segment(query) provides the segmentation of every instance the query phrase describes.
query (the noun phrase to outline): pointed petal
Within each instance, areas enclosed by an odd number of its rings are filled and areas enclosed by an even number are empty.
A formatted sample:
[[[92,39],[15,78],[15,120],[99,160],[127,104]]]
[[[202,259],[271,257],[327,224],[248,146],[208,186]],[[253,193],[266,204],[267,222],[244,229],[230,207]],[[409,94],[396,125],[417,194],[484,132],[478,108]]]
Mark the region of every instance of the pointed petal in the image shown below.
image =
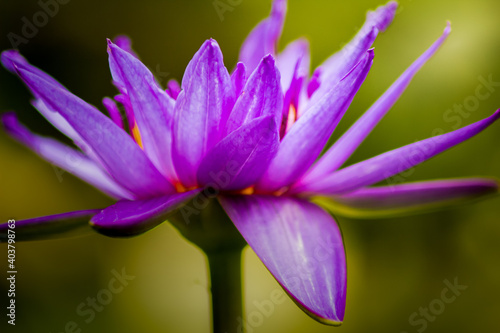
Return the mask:
[[[290,193],[299,193],[332,195],[346,193],[378,182],[411,168],[440,153],[476,135],[488,127],[500,117],[500,110],[497,110],[492,116],[452,132],[430,138],[401,147],[347,167],[317,181],[307,184],[299,185],[291,189]]]
[[[477,178],[464,178],[410,183],[387,186],[382,186],[363,188],[355,191],[317,201],[335,213],[345,216],[367,218],[395,216],[413,213],[418,213],[447,206],[466,203],[498,192],[499,188],[499,182],[493,179]]]
[[[168,87],[166,91],[169,96],[175,100],[176,100],[181,90],[181,88],[179,84],[175,79],[172,79],[168,81],[167,86]]]
[[[40,99],[36,98],[32,101],[32,105],[56,128],[68,137],[73,140],[78,147],[90,155],[92,155],[91,150],[81,137],[65,119],[61,115],[54,111],[49,109]],[[17,75],[16,67],[21,68],[34,74],[49,82],[54,85],[63,89],[67,89],[65,87],[52,77],[41,70],[31,65],[25,58],[21,56],[17,50],[9,50],[2,52],[1,57],[2,64],[11,72]],[[33,92],[36,97],[36,92]]]
[[[132,42],[130,38],[128,36],[124,35],[119,35],[113,39],[114,44],[115,44],[121,49],[127,52],[136,58],[139,59],[138,55],[135,52],[132,48]]]
[[[281,77],[282,90],[285,92],[289,89],[295,74],[298,77],[309,77],[310,61],[309,42],[305,39],[299,39],[288,44],[282,52],[277,57],[277,61],[276,61]],[[299,68],[296,67],[299,63]]]
[[[316,92],[312,95],[312,99],[311,103],[315,103],[317,99],[322,97],[331,87],[335,86],[340,79],[363,57],[367,50],[371,48],[377,36],[379,31],[384,31],[387,26],[393,21],[397,7],[396,1],[391,1],[385,5],[378,7],[375,11],[371,11],[367,13],[366,21],[360,30],[352,40],[339,51],[326,60],[323,64],[319,66],[317,70],[320,70],[319,81],[320,85]]]
[[[14,138],[27,146],[50,163],[69,172],[114,198],[125,199],[132,199],[134,196],[117,183],[98,165],[81,153],[55,140],[33,134],[26,128],[19,123],[15,113],[7,113],[2,115],[2,121],[8,134]]]
[[[158,87],[153,75],[142,63],[129,53],[108,41],[108,51],[110,59],[110,63],[114,62],[125,87],[128,93],[136,122],[140,133],[142,145],[147,155],[159,171],[171,181],[175,180],[176,178],[171,156],[172,136],[173,111],[175,101],[164,91]]]
[[[303,200],[286,197],[264,196],[253,195],[251,196],[234,196],[220,197],[221,204],[239,231],[267,268],[285,290],[306,313],[325,324],[338,325],[343,321],[346,297],[346,262],[341,233],[334,219],[318,206]]]
[[[54,85],[64,89],[66,88],[56,80],[41,70],[35,67],[30,65],[28,61],[22,56],[20,54],[18,50],[7,50],[1,53],[1,61],[4,67],[12,73],[17,74],[16,67],[21,67],[27,70],[49,82]]]
[[[92,229],[89,228],[89,219],[101,210],[84,210],[54,215],[23,220],[16,220],[15,223],[6,223],[0,224],[0,243],[4,243],[8,241],[9,230],[15,231],[15,242],[22,241],[41,240],[54,238],[75,236],[84,234]],[[13,229],[11,226],[15,226]]]
[[[233,132],[217,144],[207,155],[203,160],[198,171],[198,183],[203,186],[210,186],[219,190],[241,190],[253,185],[264,172],[277,151],[279,144],[279,139],[277,123],[273,115],[254,119]]]
[[[118,127],[108,118],[95,108],[69,92],[54,85],[40,77],[19,67],[18,74],[31,90],[35,92],[49,108],[59,112],[91,147],[111,176],[128,190],[138,196],[143,197],[175,192],[175,188],[162,176],[128,134]]]
[[[123,120],[121,114],[117,105],[115,101],[109,97],[105,97],[102,102],[104,106],[108,112],[111,118],[116,125],[121,128],[124,129]]]
[[[231,75],[231,78],[235,92],[235,96],[238,97],[241,93],[246,83],[247,78],[246,75],[246,68],[244,64],[240,62],[238,62],[235,69]]]
[[[390,109],[402,94],[420,68],[432,57],[447,38],[451,30],[449,22],[441,37],[424,53],[396,80],[393,84],[370,108],[338,141],[331,147],[311,169],[310,172],[299,182],[306,183],[320,179],[341,167],[361,143]]]
[[[263,192],[273,192],[290,185],[300,177],[313,163],[318,156],[345,112],[365,78],[371,66],[373,59],[373,51],[370,50],[362,61],[322,99],[315,104],[294,124],[282,140],[278,153],[257,185],[256,189]]]
[[[253,29],[244,42],[240,51],[239,61],[244,63],[250,73],[257,67],[261,59],[268,54],[276,55],[276,46],[282,32],[287,9],[287,0],[274,0],[271,11],[270,16],[262,21]]]
[[[221,50],[215,40],[207,40],[193,58],[187,67],[182,82],[182,91],[178,97],[175,107],[173,158],[175,167],[180,180],[188,188],[196,185],[196,174],[199,164],[208,151],[220,140],[225,123],[234,104],[234,92],[229,74],[224,65]]]
[[[137,235],[145,232],[155,227],[165,221],[171,213],[182,206],[187,201],[195,197],[202,189],[197,189],[183,193],[177,193],[172,195],[155,197],[150,199],[131,201],[120,201],[113,205],[102,210],[91,219],[91,225],[98,232],[111,237],[128,237]]]
[[[281,111],[283,107],[283,96],[280,84],[280,75],[275,63],[274,58],[270,55],[264,57],[259,65],[249,78],[244,88],[242,93],[236,102],[227,122],[226,133],[229,134],[243,125],[256,118],[269,115],[273,116],[278,124],[281,117]]]

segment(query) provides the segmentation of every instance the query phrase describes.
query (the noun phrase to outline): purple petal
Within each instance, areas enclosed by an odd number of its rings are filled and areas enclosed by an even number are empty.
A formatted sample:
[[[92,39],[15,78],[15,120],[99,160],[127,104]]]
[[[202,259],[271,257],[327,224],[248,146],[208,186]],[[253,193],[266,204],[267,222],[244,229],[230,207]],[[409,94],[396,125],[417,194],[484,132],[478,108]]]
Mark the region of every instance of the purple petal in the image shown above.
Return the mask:
[[[466,178],[464,179],[457,179],[419,182],[387,186],[380,186],[368,188],[364,188],[348,193],[332,197],[336,202],[354,209],[363,210],[373,210],[378,211],[392,209],[408,209],[414,207],[420,207],[424,205],[434,205],[436,206],[456,202],[460,202],[473,199],[498,192],[499,184],[497,181],[490,179],[476,178]]]
[[[247,81],[242,93],[237,100],[227,122],[226,131],[228,134],[254,119],[260,117],[270,115],[274,117],[276,122],[279,122],[281,117],[281,111],[283,107],[283,96],[280,84],[280,75],[275,63],[274,58],[270,55],[264,57],[259,65]]]
[[[327,324],[338,325],[343,321],[346,297],[346,262],[341,233],[334,219],[318,206],[303,200],[287,197],[263,196],[251,195],[253,196],[239,196],[223,197],[219,199],[226,212],[247,242],[268,269],[285,290],[303,310],[315,319]]]
[[[234,103],[234,92],[229,74],[224,65],[221,50],[215,40],[207,40],[187,66],[182,82],[182,91],[178,97],[175,107],[173,158],[175,167],[180,180],[184,186],[188,188],[196,185],[196,174],[199,164],[208,151],[220,140],[226,122]]]
[[[255,119],[251,121],[234,131],[216,145],[207,155],[203,160],[198,171],[198,183],[203,186],[210,186],[219,190],[242,190],[254,184],[264,172],[277,151],[279,144],[279,139],[277,123],[273,115]]]
[[[393,20],[397,6],[396,1],[391,1],[385,5],[378,7],[375,11],[367,13],[366,21],[360,30],[352,40],[341,50],[330,57],[324,63],[318,67],[320,73],[316,81],[321,83],[318,89],[313,95],[311,103],[314,103],[326,93],[331,87],[335,86],[340,79],[362,58],[368,49],[370,49],[377,36],[379,31],[383,31]]]
[[[277,57],[277,66],[281,75],[281,82],[283,91],[287,91],[292,83],[294,76],[299,77],[309,77],[310,61],[309,42],[305,39],[299,39],[290,43],[286,47]]]
[[[168,87],[166,92],[167,92],[168,95],[175,100],[176,100],[181,90],[181,88],[179,84],[175,79],[172,79],[168,81],[167,86]]]
[[[170,180],[174,181],[176,177],[172,161],[171,149],[172,143],[172,134],[173,112],[175,102],[166,92],[159,88],[151,72],[138,60],[129,53],[125,51],[108,41],[108,50],[110,63],[115,63],[118,72],[127,91],[134,114],[135,120],[140,133],[142,145],[146,154],[161,173]]]
[[[56,128],[68,137],[73,140],[75,144],[92,158],[96,160],[95,156],[89,146],[66,120],[61,115],[47,107],[40,99],[36,98],[32,101],[32,105]],[[21,68],[38,76],[56,86],[65,89],[65,87],[56,80],[39,69],[31,65],[25,58],[21,56],[17,50],[7,50],[2,53],[1,58],[3,64],[7,69],[17,75],[16,67]],[[36,92],[33,92],[36,97]]]
[[[316,194],[333,195],[345,193],[367,186],[371,185],[411,168],[440,153],[476,135],[488,127],[500,117],[500,110],[497,110],[492,116],[452,132],[430,138],[404,146],[350,166],[336,172],[317,181],[307,184],[299,185],[293,188],[289,193],[297,193]]]
[[[139,59],[138,55],[135,52],[132,48],[132,43],[131,39],[127,36],[123,35],[119,35],[113,39],[114,44],[115,44],[121,49],[127,52],[136,58]]]
[[[282,141],[277,155],[257,185],[256,189],[263,192],[271,192],[279,190],[283,187],[290,185],[300,177],[312,164],[318,156],[345,112],[368,73],[373,61],[373,52],[371,49],[358,65],[326,95],[309,109],[291,128]]]
[[[165,221],[171,213],[182,206],[187,201],[195,197],[202,189],[197,189],[183,193],[177,193],[172,195],[155,197],[150,199],[131,201],[120,201],[113,205],[102,210],[91,219],[91,225],[99,232],[105,235],[115,237],[127,237],[137,235],[145,232],[155,227]]]
[[[11,223],[6,223],[0,224],[0,242],[7,242],[9,230],[14,230],[16,236],[15,238],[16,242],[21,241],[40,240],[60,237],[64,237],[80,235],[86,231],[85,229],[90,230],[89,225],[89,219],[101,210],[84,210],[54,215],[23,220],[16,220],[14,229],[10,228]]]
[[[56,80],[41,70],[35,67],[30,65],[26,59],[20,55],[18,50],[8,50],[1,53],[1,61],[4,67],[12,73],[17,74],[16,67],[20,67],[40,77],[54,85],[64,89],[66,88]]]
[[[276,55],[276,46],[282,32],[287,9],[287,0],[274,0],[271,11],[270,16],[262,21],[253,29],[244,42],[240,51],[239,61],[244,63],[250,73],[257,67],[261,59],[268,54]]]
[[[231,75],[231,78],[235,92],[235,95],[238,97],[241,93],[246,83],[246,68],[244,64],[240,62],[238,62],[235,69]]]
[[[102,102],[109,114],[114,123],[119,127],[123,129],[124,127],[122,117],[118,107],[116,103],[113,99],[106,97],[105,97]]]
[[[105,168],[113,178],[131,192],[140,197],[154,196],[174,192],[175,188],[162,176],[149,160],[144,153],[128,134],[118,127],[108,118],[95,108],[69,92],[54,85],[40,77],[19,67],[18,74],[34,93],[40,97],[49,108],[59,112],[91,147]]]
[[[96,163],[81,153],[55,140],[35,135],[19,123],[15,113],[7,113],[2,115],[2,121],[8,134],[24,144],[50,163],[67,171],[76,176],[114,198],[123,199],[132,199],[135,197],[117,183]]]
[[[446,39],[451,31],[450,25],[448,24],[442,36],[424,53],[396,80],[393,84],[371,107],[319,160],[311,169],[309,173],[299,182],[306,183],[318,180],[338,169],[352,154],[399,98],[411,81],[415,75],[431,56],[433,56]]]

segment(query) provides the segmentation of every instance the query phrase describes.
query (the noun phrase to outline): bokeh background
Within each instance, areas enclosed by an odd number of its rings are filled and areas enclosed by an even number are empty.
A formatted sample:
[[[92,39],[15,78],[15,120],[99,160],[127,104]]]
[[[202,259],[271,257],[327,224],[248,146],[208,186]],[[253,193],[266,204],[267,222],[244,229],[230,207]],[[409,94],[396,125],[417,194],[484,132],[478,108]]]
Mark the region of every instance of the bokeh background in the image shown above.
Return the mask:
[[[339,328],[324,326],[307,317],[288,299],[274,308],[273,312],[248,332],[415,332],[424,326],[410,326],[409,316],[441,296],[445,278],[469,287],[425,328],[425,332],[497,332],[500,309],[500,197],[454,208],[416,216],[373,220],[337,218],[344,233],[349,269],[347,312],[344,325]],[[3,309],[0,321],[0,332],[65,332],[67,322],[74,321],[83,332],[210,332],[206,263],[201,253],[186,241],[167,223],[150,232],[134,239],[117,240],[90,233],[84,237],[17,244],[17,326],[9,327]],[[71,0],[20,49],[30,61],[53,75],[77,95],[97,106],[103,97],[115,95],[108,70],[105,38],[126,32],[133,40],[135,49],[164,85],[169,78],[181,78],[186,64],[205,39],[213,37],[220,43],[228,68],[234,67],[242,40],[254,25],[268,14],[271,0],[243,0],[220,19],[211,0],[170,0],[122,1]],[[435,129],[451,131],[454,123],[444,120],[445,112],[475,93],[481,76],[500,82],[500,2],[493,0],[460,1],[454,0],[402,0],[394,23],[375,43],[375,62],[372,70],[335,135],[339,136],[441,33],[447,19],[452,21],[453,32],[446,44],[417,76],[406,93],[352,158],[354,162],[431,135]],[[63,174],[0,131],[0,222],[12,218],[20,219],[81,209],[103,207],[112,203],[109,198],[67,173]],[[366,11],[382,4],[377,0],[348,1],[332,0],[289,0],[289,11],[280,48],[299,36],[306,36],[311,42],[313,67],[350,39],[363,22]],[[435,178],[486,175],[500,177],[500,125],[496,124],[477,137],[419,166],[406,178],[410,181]],[[5,70],[0,70],[0,112],[15,110],[23,122],[34,131],[64,140],[29,104],[29,94],[20,81]],[[257,310],[254,303],[269,300],[272,291],[280,288],[250,249],[244,253],[245,304],[247,314]],[[1,0],[0,5],[0,50],[11,48],[7,33],[21,34],[23,16],[30,20],[42,7],[34,0]],[[136,277],[88,324],[75,312],[78,306],[107,287],[114,269]],[[500,86],[497,90],[461,123],[466,125],[489,115],[500,106]],[[7,252],[5,244],[0,247],[1,276],[5,276]],[[6,307],[6,279],[0,279],[1,309]]]

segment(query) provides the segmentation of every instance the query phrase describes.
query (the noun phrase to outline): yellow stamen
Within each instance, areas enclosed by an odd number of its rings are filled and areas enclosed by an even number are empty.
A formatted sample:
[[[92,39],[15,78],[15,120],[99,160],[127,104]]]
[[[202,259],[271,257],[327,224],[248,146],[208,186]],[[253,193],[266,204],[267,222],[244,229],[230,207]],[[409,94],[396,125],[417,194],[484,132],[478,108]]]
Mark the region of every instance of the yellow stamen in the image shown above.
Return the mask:
[[[137,144],[143,149],[142,141],[139,129],[136,122],[135,122],[133,127],[132,130],[132,135]]]
[[[291,127],[295,122],[297,118],[297,112],[293,104],[291,104],[290,107],[287,121],[286,132],[288,132]]]
[[[240,191],[239,190],[239,194],[246,195],[250,195],[254,194],[255,191],[254,186],[249,186],[251,187],[247,187],[247,188]]]

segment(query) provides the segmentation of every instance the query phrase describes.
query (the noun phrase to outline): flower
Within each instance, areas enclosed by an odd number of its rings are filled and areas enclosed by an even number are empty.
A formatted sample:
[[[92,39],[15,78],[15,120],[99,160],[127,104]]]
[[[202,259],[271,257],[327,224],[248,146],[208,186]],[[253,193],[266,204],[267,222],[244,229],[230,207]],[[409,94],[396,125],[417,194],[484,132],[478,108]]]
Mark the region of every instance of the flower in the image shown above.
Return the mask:
[[[5,113],[1,118],[7,132],[50,162],[70,172],[119,201],[110,207],[54,215],[16,222],[18,237],[34,239],[65,232],[89,222],[98,232],[112,236],[132,236],[151,229],[177,213],[188,219],[193,212],[183,206],[201,196],[215,196],[237,229],[281,285],[297,304],[312,317],[326,324],[340,324],[344,318],[346,295],[346,261],[341,232],[334,218],[311,200],[319,196],[326,207],[340,213],[350,210],[376,214],[382,212],[420,209],[497,192],[499,184],[494,180],[481,178],[431,181],[387,186],[371,186],[422,162],[478,134],[500,117],[500,110],[487,118],[452,132],[410,144],[355,164],[342,168],[346,161],[401,95],[415,74],[439,48],[450,33],[449,23],[437,41],[414,62],[351,128],[325,153],[321,152],[370,70],[374,55],[372,44],[380,31],[384,31],[393,19],[397,5],[393,1],[369,13],[361,30],[342,50],[328,59],[310,75],[308,43],[302,39],[292,42],[281,52],[277,53],[276,46],[283,27],[287,4],[286,0],[274,0],[270,16],[257,25],[242,45],[239,62],[230,75],[224,64],[222,53],[216,41],[211,39],[204,43],[187,66],[181,85],[171,80],[166,90],[160,87],[152,74],[138,59],[126,37],[107,42],[111,74],[120,95],[102,100],[110,118],[72,94],[56,80],[31,65],[14,49],[2,53],[2,64],[22,79],[34,95],[33,105],[45,118],[73,141],[77,149],[32,133],[19,123],[14,113]],[[126,123],[122,120],[119,105],[125,109]],[[2,237],[9,225],[3,223],[0,227]]]

